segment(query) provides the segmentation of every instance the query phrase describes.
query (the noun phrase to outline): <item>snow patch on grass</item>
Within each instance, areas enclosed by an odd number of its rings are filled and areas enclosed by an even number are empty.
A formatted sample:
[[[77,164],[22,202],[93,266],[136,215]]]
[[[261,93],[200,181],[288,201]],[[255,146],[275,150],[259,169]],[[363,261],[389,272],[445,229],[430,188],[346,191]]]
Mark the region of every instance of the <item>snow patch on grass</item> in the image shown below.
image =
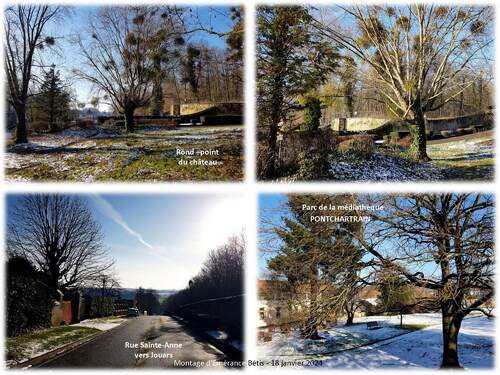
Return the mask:
[[[7,338],[6,347],[7,354],[6,365],[10,367],[27,361],[69,344],[91,336],[101,331],[100,330],[88,327],[61,326],[59,327],[54,327],[32,332],[24,335]]]
[[[298,331],[287,335],[276,332],[271,342],[259,343],[258,351],[260,358],[268,360],[272,359],[301,360],[305,358],[312,358],[322,360],[322,367],[333,368],[368,369],[409,367],[416,368],[439,368],[441,359],[442,344],[441,315],[437,313],[419,314],[404,315],[402,324],[426,327],[417,331],[403,330],[398,328],[399,316],[377,316],[358,318],[354,326],[333,326],[321,332],[322,340],[307,340],[300,338]],[[459,336],[459,357],[462,365],[466,368],[493,368],[494,362],[495,320],[478,315],[472,315],[464,320]],[[382,328],[369,331],[365,323],[369,321],[378,321]],[[391,334],[398,331],[405,334],[390,338]],[[326,355],[326,348],[338,350]]]
[[[331,160],[329,172],[332,178],[336,180],[351,181],[404,181],[427,180],[441,180],[443,177],[439,169],[432,166],[428,163],[419,163],[411,161],[407,159],[394,157],[378,152],[374,152],[373,154],[363,157],[351,154],[343,154],[337,155]]]
[[[126,318],[110,317],[109,318],[87,319],[73,325],[74,326],[93,328],[97,329],[101,331],[106,331],[115,328],[128,320]]]

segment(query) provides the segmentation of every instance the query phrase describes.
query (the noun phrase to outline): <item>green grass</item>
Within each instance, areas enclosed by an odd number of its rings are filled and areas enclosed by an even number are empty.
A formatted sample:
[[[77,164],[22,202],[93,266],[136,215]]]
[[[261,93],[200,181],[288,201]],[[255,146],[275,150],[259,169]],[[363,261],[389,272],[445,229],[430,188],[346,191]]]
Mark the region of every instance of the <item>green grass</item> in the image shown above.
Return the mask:
[[[180,129],[173,131],[165,131],[129,134],[124,136],[88,139],[95,144],[91,149],[83,149],[40,154],[22,154],[18,156],[23,165],[6,169],[6,175],[11,178],[18,177],[29,180],[48,181],[90,181],[179,181],[183,180],[202,181],[216,181],[241,180],[243,176],[243,156],[242,135],[226,131],[235,127],[212,127],[199,129]],[[219,156],[204,156],[203,160],[216,160],[222,162],[222,165],[213,166],[195,165],[178,165],[180,157],[175,156],[176,148],[202,150],[219,150]],[[190,159],[187,155],[184,159]]]
[[[429,157],[433,160],[433,164],[442,169],[450,180],[492,180],[495,163],[494,155],[488,155],[488,152],[479,153],[475,153],[469,144],[486,145],[494,140],[490,137],[478,138],[468,141],[460,140],[462,141],[452,142],[442,144],[428,145],[428,151]]]
[[[18,362],[32,358],[65,345],[93,335],[101,331],[97,329],[93,328],[74,326],[59,326],[33,332],[24,335],[8,338],[6,343],[7,359],[13,361]]]

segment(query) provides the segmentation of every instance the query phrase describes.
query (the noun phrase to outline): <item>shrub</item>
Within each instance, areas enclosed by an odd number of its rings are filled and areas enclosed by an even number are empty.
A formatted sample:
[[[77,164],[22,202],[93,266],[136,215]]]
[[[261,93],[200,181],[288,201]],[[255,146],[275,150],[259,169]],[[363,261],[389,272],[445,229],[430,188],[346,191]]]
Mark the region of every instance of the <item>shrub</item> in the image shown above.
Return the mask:
[[[31,131],[35,133],[40,133],[47,132],[49,129],[49,123],[45,121],[32,121],[29,126]]]
[[[402,147],[407,148],[412,146],[412,139],[411,135],[406,135],[398,140],[397,144]]]
[[[115,120],[111,119],[107,119],[102,123],[102,127],[109,128],[114,126],[115,124]]]
[[[298,171],[298,178],[302,180],[315,180],[320,179],[328,174],[329,166],[328,159],[328,155],[319,153],[309,154],[305,152],[300,152],[298,159],[299,170]]]
[[[277,161],[276,165],[278,172],[281,176],[297,172],[299,168],[299,155],[303,152],[309,155],[317,155],[322,154],[326,158],[335,152],[338,144],[338,136],[330,129],[320,129],[315,132],[305,132],[301,131],[295,132],[288,132],[283,135],[283,140],[280,142]]]
[[[75,121],[75,126],[82,128],[92,128],[94,125],[94,120],[90,119],[79,119]]]
[[[393,131],[392,133],[391,131],[389,135],[392,142],[397,142],[397,141],[399,138],[399,132],[397,131]]]
[[[342,153],[350,153],[364,155],[371,154],[374,150],[374,141],[372,136],[368,135],[357,135],[338,144],[338,151]]]
[[[8,337],[17,336],[36,329],[50,326],[52,302],[49,289],[42,282],[42,276],[32,265],[29,261],[21,257],[15,257],[8,260],[7,268],[7,333]]]
[[[321,103],[319,99],[315,97],[306,97],[304,105],[305,109],[304,110],[304,122],[301,128],[301,130],[310,132],[315,131],[319,128],[320,124],[321,112]]]

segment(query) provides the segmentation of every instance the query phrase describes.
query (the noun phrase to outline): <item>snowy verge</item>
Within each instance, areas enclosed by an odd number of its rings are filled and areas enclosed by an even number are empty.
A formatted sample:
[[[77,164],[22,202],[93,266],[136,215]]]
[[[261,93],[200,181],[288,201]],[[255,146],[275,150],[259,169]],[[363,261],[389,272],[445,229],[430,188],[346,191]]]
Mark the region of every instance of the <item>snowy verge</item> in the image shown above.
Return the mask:
[[[128,320],[125,318],[109,317],[107,318],[87,319],[73,325],[74,326],[93,328],[98,329],[102,331],[106,331],[115,328]]]

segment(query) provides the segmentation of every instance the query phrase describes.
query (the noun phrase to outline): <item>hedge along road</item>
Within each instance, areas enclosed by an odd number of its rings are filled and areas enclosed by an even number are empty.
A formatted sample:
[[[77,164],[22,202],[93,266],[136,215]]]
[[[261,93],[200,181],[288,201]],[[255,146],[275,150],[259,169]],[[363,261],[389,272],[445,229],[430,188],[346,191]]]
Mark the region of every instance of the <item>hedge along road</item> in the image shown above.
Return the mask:
[[[137,368],[200,367],[221,367],[227,358],[223,353],[211,345],[199,335],[167,316],[140,316],[129,323],[114,329],[81,346],[45,363],[40,367],[49,368],[77,368],[81,367],[94,368]]]

